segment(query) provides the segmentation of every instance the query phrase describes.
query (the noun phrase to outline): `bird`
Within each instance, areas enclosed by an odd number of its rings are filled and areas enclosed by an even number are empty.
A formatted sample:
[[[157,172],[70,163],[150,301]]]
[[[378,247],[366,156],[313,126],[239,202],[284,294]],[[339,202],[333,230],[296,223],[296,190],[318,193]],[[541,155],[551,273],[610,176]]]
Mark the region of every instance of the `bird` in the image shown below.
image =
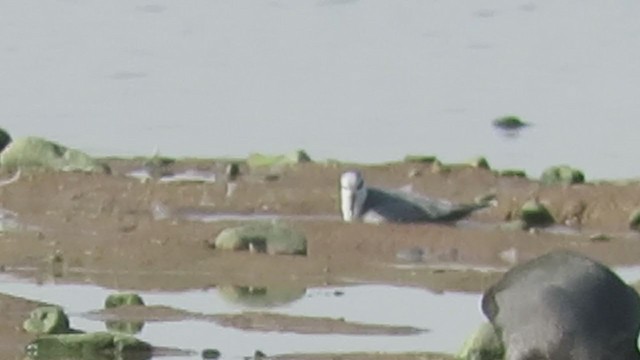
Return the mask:
[[[637,293],[606,266],[581,254],[566,250],[555,250],[525,263],[517,265],[504,274],[502,278],[484,293],[481,305],[483,312],[492,324],[497,334],[501,334],[506,360],[549,359],[572,360],[640,360],[637,342],[640,325],[640,298]]]
[[[362,174],[357,170],[349,170],[342,173],[340,180],[340,204],[342,217],[345,222],[361,221],[367,223],[381,223],[385,222],[398,223],[445,222],[453,222],[465,218],[474,211],[490,206],[489,202],[462,204],[455,204],[447,200],[430,198],[400,190],[387,190],[366,186]]]

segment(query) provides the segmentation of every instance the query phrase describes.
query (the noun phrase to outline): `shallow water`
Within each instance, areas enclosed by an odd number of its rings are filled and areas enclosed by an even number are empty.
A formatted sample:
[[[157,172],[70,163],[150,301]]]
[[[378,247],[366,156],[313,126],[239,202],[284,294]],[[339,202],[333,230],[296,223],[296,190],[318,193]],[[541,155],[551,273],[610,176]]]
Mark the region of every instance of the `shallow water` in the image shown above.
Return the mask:
[[[118,0],[110,1],[44,0],[36,2],[12,0],[0,3],[0,57],[4,70],[0,84],[0,119],[14,136],[42,135],[98,155],[151,155],[155,147],[168,156],[243,156],[254,151],[281,153],[302,146],[314,157],[373,162],[398,159],[409,153],[436,154],[448,163],[484,154],[496,168],[524,168],[535,177],[546,166],[565,162],[584,169],[588,178],[637,177],[635,146],[640,114],[637,96],[640,91],[640,2],[630,0],[615,2],[566,0],[552,1],[463,0],[459,1],[387,0],[330,0],[216,1]],[[490,125],[493,118],[513,113],[534,124],[515,137],[503,136]]]
[[[147,305],[162,305],[203,314],[239,313],[246,310],[275,312],[289,315],[343,318],[348,321],[365,323],[410,326],[430,330],[421,334],[405,336],[335,335],[305,335],[290,333],[248,331],[220,326],[212,322],[195,320],[154,322],[146,322],[138,337],[156,346],[171,347],[193,351],[198,354],[205,348],[218,348],[224,359],[238,359],[251,354],[258,349],[270,355],[286,353],[380,351],[392,352],[425,351],[455,353],[469,334],[484,320],[479,306],[481,294],[451,292],[433,293],[423,289],[370,284],[352,286],[303,289],[264,289],[252,293],[260,296],[271,290],[277,300],[248,298],[246,289],[239,289],[227,287],[181,292],[139,292]],[[89,285],[59,284],[53,283],[38,284],[0,274],[0,292],[61,305],[70,316],[72,327],[87,331],[105,330],[105,323],[95,319],[86,312],[103,308],[104,299],[115,290]],[[640,281],[640,266],[617,268],[616,272],[627,282]],[[198,359],[199,355],[176,357],[162,357],[162,359]]]
[[[223,358],[238,358],[252,354],[255,348],[269,354],[308,352],[386,351],[390,352],[423,351],[455,352],[467,336],[483,319],[478,308],[480,294],[451,293],[435,294],[421,289],[380,285],[362,285],[349,287],[308,289],[300,299],[279,306],[258,308],[231,301],[215,289],[174,293],[140,292],[147,305],[164,305],[205,314],[236,313],[246,310],[268,311],[291,315],[343,318],[348,321],[378,324],[405,325],[430,330],[421,334],[405,336],[323,335],[304,335],[289,333],[246,331],[219,326],[212,322],[198,321],[146,322],[138,337],[156,346],[168,346],[199,352],[206,348],[218,348],[222,353]],[[2,276],[0,280],[0,292],[62,305],[70,316],[72,327],[89,331],[105,330],[104,321],[91,320],[84,314],[89,311],[102,308],[104,300],[111,290],[91,285],[59,285],[50,283],[39,285]]]

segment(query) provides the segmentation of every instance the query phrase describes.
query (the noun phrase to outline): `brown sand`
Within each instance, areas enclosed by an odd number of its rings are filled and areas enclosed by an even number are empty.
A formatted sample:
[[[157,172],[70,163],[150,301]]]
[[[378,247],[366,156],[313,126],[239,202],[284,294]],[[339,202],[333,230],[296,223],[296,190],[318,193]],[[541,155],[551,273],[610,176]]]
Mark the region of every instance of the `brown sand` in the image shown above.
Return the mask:
[[[519,262],[559,247],[574,249],[611,265],[630,265],[640,261],[640,237],[628,229],[628,215],[640,205],[640,183],[612,184],[608,183],[544,187],[532,180],[499,177],[489,170],[461,167],[448,172],[436,172],[427,164],[395,164],[361,167],[370,186],[399,187],[411,184],[416,192],[468,203],[478,195],[493,191],[497,193],[498,205],[474,214],[470,220],[481,227],[468,226],[458,227],[437,224],[401,225],[347,224],[331,220],[295,221],[290,224],[306,233],[308,240],[308,256],[293,256],[227,252],[211,248],[208,244],[222,229],[238,223],[229,221],[208,223],[186,220],[184,216],[195,210],[210,213],[338,215],[337,178],[346,167],[340,165],[305,164],[273,170],[244,168],[233,193],[227,197],[228,185],[222,175],[224,165],[210,160],[180,161],[172,166],[171,171],[193,168],[218,172],[220,181],[213,183],[163,183],[153,179],[142,181],[124,175],[143,163],[138,160],[110,160],[114,174],[50,173],[23,173],[17,182],[0,188],[0,207],[17,213],[19,223],[33,228],[0,234],[0,263],[5,271],[17,276],[40,279],[56,277],[58,281],[87,281],[111,288],[180,290],[225,285],[267,286],[282,283],[303,287],[371,282],[422,287],[434,290],[482,291],[499,277],[500,273],[450,269],[449,265],[507,267],[511,264],[502,254],[509,249]],[[557,221],[580,227],[582,233],[568,234],[499,230],[495,225],[511,217],[524,201],[535,197],[546,203]],[[16,327],[35,304],[2,296],[0,359],[19,358],[17,350],[29,338]],[[396,252],[413,247],[427,248],[434,256],[426,260],[431,266],[400,267]],[[172,218],[155,221],[151,209],[160,202],[171,209]],[[589,236],[598,232],[610,234],[609,241],[592,241]]]

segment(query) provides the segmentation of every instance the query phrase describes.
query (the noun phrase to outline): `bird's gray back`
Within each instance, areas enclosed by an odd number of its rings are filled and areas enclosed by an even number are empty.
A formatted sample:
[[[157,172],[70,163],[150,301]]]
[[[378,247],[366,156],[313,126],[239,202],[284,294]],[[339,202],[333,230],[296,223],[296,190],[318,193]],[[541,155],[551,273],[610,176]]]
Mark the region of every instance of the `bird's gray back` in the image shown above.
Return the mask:
[[[367,196],[363,208],[363,216],[376,216],[390,222],[407,222],[405,223],[426,221],[430,220],[430,216],[422,207],[406,198],[397,194],[379,189],[375,188],[367,188]]]
[[[478,209],[486,207],[486,204],[455,204],[446,200],[431,198],[405,191],[388,191],[376,188],[368,188],[367,196],[362,213],[372,212],[377,216],[391,222],[424,222],[453,221],[461,219],[467,216],[472,212]]]

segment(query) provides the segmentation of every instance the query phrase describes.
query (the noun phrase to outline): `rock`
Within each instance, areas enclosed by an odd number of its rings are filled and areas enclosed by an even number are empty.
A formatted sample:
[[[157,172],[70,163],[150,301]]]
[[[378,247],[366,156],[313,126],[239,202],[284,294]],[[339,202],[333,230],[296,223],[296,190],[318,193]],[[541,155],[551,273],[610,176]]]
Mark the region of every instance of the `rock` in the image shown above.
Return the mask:
[[[86,334],[72,334],[44,335],[39,337],[28,345],[25,349],[30,358],[35,359],[112,359],[131,358],[130,354],[135,355],[135,359],[150,359],[152,354],[152,347],[147,343],[139,340],[134,337],[122,334],[103,332]]]
[[[230,181],[235,181],[240,174],[240,168],[238,163],[230,163],[226,165],[225,170],[225,175],[227,180]]]
[[[632,212],[629,218],[629,225],[630,229],[637,231],[640,231],[640,209],[636,209],[636,210]]]
[[[250,307],[256,307],[267,308],[287,304],[302,298],[306,293],[306,289],[299,287],[278,286],[260,287],[246,286],[224,285],[217,288],[221,297],[230,302]]]
[[[38,168],[61,171],[109,172],[107,167],[83,152],[74,149],[70,149],[61,145],[42,138],[34,137],[27,137],[17,139],[10,143],[0,154],[0,166],[11,169],[20,168]]]
[[[536,200],[529,200],[523,204],[519,211],[519,217],[524,223],[526,228],[547,226],[553,224],[555,221],[553,217],[547,208],[543,204]]]
[[[256,153],[250,155],[246,161],[249,167],[258,167],[265,166],[265,167],[281,165],[292,165],[302,163],[311,162],[312,160],[304,150],[297,150],[288,154],[280,155],[267,155]]]
[[[202,349],[201,355],[202,359],[217,359],[219,358],[221,354],[219,350],[215,349],[204,349],[203,351]]]
[[[585,177],[582,171],[572,168],[567,165],[559,165],[550,167],[544,170],[541,176],[540,180],[543,184],[547,185],[558,184],[566,184],[564,185],[583,183],[585,182]]]
[[[31,312],[28,319],[23,322],[23,329],[29,333],[38,335],[45,334],[63,334],[71,332],[69,325],[69,321],[67,316],[61,308],[57,306],[45,306],[37,308]]]
[[[434,162],[437,160],[436,156],[426,155],[406,155],[403,161],[407,163],[427,163],[429,164]]]
[[[612,237],[609,235],[602,233],[597,233],[590,236],[589,235],[589,240],[593,242],[607,242],[612,240]]]
[[[468,165],[475,168],[480,168],[489,170],[490,166],[488,162],[485,157],[478,157],[471,159],[465,163]]]
[[[516,169],[507,169],[503,170],[500,170],[498,173],[499,176],[504,177],[511,177],[526,178],[526,173],[524,170]]]
[[[638,359],[637,339],[640,328],[640,298],[634,289],[630,287],[609,268],[576,252],[557,250],[518,265],[506,272],[501,279],[484,293],[481,304],[482,311],[492,324],[501,338],[505,348],[505,359]]]
[[[498,118],[493,121],[493,126],[505,130],[515,130],[520,129],[524,127],[529,126],[529,124],[523,121],[517,116],[510,115]]]
[[[219,233],[214,242],[215,247],[219,249],[230,250],[246,250],[253,249],[258,250],[263,250],[270,254],[291,254],[306,255],[307,249],[307,241],[305,236],[300,232],[278,223],[257,223],[255,224],[249,224],[237,227],[228,228]]]
[[[0,152],[4,150],[9,144],[12,140],[11,136],[9,135],[7,131],[6,131],[2,128],[0,128]]]
[[[440,161],[436,159],[432,164],[431,162],[431,171],[432,173],[441,174],[449,173],[451,171],[451,167],[448,165],[444,164]]]
[[[138,294],[134,293],[115,293],[117,294],[112,294],[107,297],[105,301],[104,307],[107,309],[114,308],[125,305],[137,305],[144,306],[144,302],[142,298]]]
[[[496,332],[494,327],[490,323],[485,322],[465,341],[462,348],[456,357],[457,359],[466,360],[495,360],[504,359],[504,347],[501,338]]]

